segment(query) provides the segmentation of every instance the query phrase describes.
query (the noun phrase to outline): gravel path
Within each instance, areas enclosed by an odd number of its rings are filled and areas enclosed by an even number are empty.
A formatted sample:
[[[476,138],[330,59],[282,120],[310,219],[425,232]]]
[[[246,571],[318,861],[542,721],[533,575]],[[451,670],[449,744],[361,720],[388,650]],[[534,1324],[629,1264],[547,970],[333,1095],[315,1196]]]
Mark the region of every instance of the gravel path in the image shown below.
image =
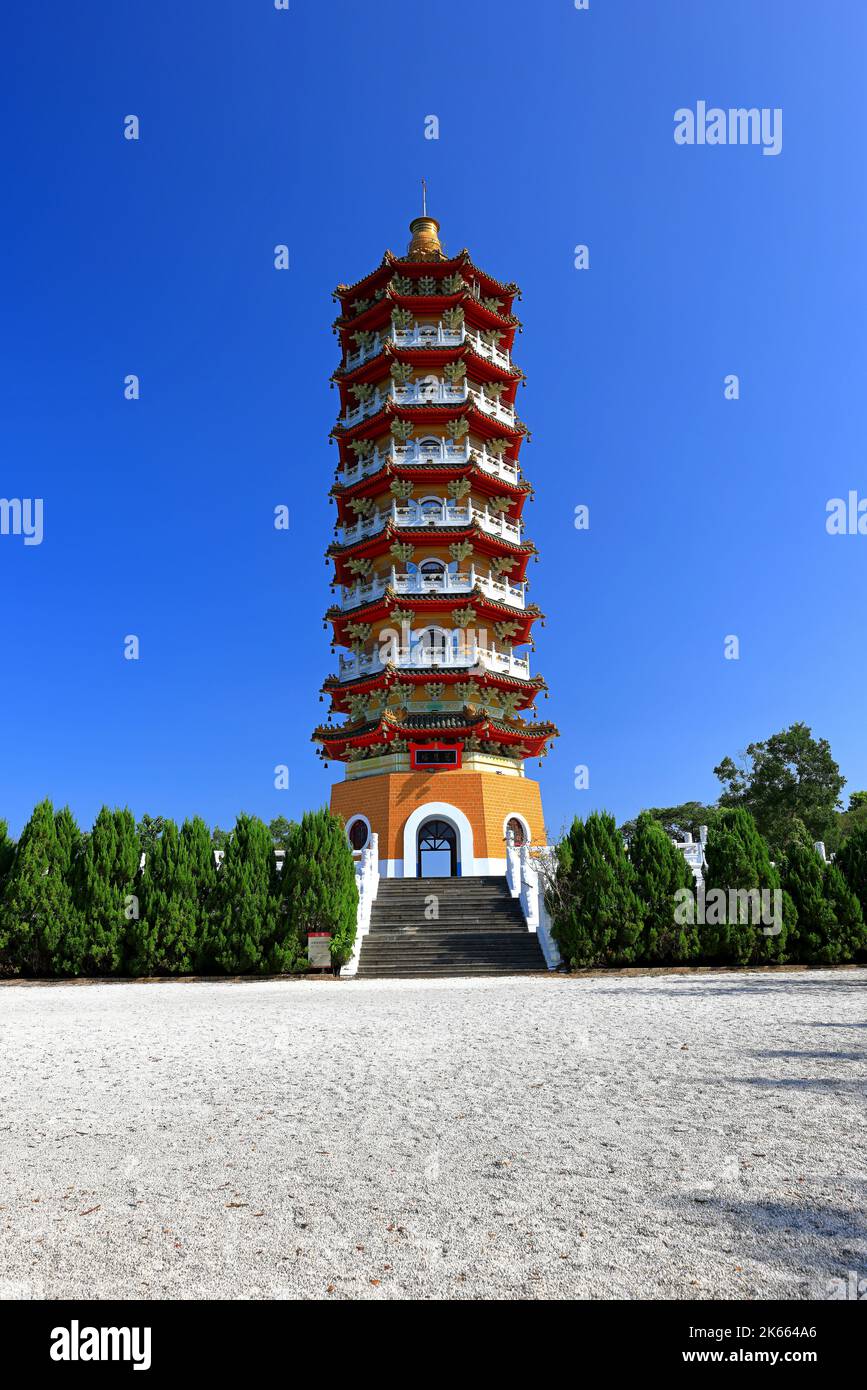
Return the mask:
[[[828,1280],[853,1270],[866,1277],[864,1056],[867,970],[486,980],[125,984],[0,988],[0,1295],[7,1298],[86,1297],[824,1298]]]

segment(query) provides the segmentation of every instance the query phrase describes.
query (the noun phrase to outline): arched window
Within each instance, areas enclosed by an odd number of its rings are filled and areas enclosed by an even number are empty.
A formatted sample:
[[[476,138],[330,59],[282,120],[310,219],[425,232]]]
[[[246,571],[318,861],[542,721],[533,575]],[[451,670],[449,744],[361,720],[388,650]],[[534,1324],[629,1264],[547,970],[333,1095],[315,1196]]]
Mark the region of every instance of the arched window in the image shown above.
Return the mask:
[[[428,627],[418,634],[418,640],[414,649],[417,661],[424,665],[443,665],[447,663],[451,649],[451,633],[444,629],[436,627]]]
[[[361,818],[357,818],[350,823],[348,830],[348,836],[351,847],[355,851],[360,851],[364,849],[368,841],[370,832],[367,824],[365,820]]]
[[[444,583],[444,577],[446,573],[446,566],[444,562],[436,559],[430,559],[423,562],[419,567],[419,571],[424,587],[442,587]]]
[[[419,439],[418,444],[418,454],[419,458],[429,460],[439,460],[442,455],[442,441],[436,436],[429,436]]]
[[[522,822],[513,816],[508,819],[506,828],[507,832],[511,832],[513,845],[516,847],[522,847],[526,842],[527,838],[525,828]]]
[[[442,499],[435,497],[428,497],[420,500],[418,506],[419,517],[426,522],[436,523],[442,520],[443,514],[443,504]]]

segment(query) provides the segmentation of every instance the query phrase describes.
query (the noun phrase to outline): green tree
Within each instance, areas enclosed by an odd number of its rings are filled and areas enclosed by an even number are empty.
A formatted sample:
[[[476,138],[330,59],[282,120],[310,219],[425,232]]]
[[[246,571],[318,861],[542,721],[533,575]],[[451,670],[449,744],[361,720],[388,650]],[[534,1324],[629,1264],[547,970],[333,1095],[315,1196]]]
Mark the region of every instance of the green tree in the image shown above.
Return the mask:
[[[683,855],[650,812],[642,812],[637,819],[628,847],[628,857],[636,873],[635,889],[642,905],[643,927],[634,952],[634,960],[655,964],[662,961],[682,963],[694,959],[699,953],[700,945],[697,925],[679,924],[675,916],[676,894],[685,889],[694,892],[695,882],[693,874]]]
[[[262,973],[270,969],[269,952],[277,934],[280,902],[271,836],[265,824],[258,818],[241,814],[226,842],[224,856],[217,880],[214,908],[205,955],[210,964],[220,972],[229,974]]]
[[[339,969],[351,956],[355,940],[358,900],[354,864],[343,821],[325,808],[306,813],[289,839],[281,886],[286,909],[288,931],[299,952],[305,950],[309,932],[331,932],[330,950],[333,964]]]
[[[14,858],[15,850],[15,843],[8,834],[8,823],[4,820],[0,820],[0,895],[2,895],[3,885]]]
[[[705,852],[707,862],[706,883],[706,922],[701,928],[702,955],[713,961],[738,963],[767,963],[784,960],[788,936],[794,924],[796,913],[791,899],[782,889],[779,872],[771,862],[767,844],[759,833],[752,815],[742,807],[725,811],[709,832]],[[756,920],[756,908],[760,900],[753,900],[752,916],[742,909],[742,900],[733,899],[732,893],[759,893],[766,890],[772,895],[780,891],[780,931],[766,936],[761,920]]]
[[[827,832],[825,841],[827,850],[836,853],[844,842],[860,827],[867,827],[867,792],[863,791],[850,792],[848,808],[836,816],[833,828]]]
[[[193,968],[200,971],[211,969],[213,965],[208,956],[209,946],[212,936],[212,921],[216,906],[217,870],[210,829],[200,817],[185,820],[180,833],[185,861],[196,885],[196,925],[195,929],[196,953]]]
[[[628,857],[613,817],[606,813],[593,813],[584,821],[577,817],[556,850],[557,864],[553,882],[547,889],[546,898],[552,917],[552,933],[564,959],[572,969],[591,966],[628,964],[633,958],[642,927],[642,907],[636,890],[637,875]]]
[[[838,852],[835,863],[842,873],[847,885],[855,894],[859,900],[863,915],[867,921],[867,823],[855,827]]]
[[[163,817],[152,817],[146,813],[138,823],[137,832],[141,850],[147,855],[158,840],[164,829],[165,821]]]
[[[813,840],[824,840],[833,831],[839,796],[845,781],[825,739],[814,739],[808,725],[796,723],[766,739],[749,745],[739,765],[727,756],[713,771],[725,787],[720,796],[720,805],[728,807],[741,807],[752,813],[759,830],[775,854],[780,853],[786,841],[787,827],[794,818],[800,818]]]
[[[662,827],[669,838],[681,838],[688,833],[697,840],[701,826],[711,827],[720,813],[720,808],[716,806],[709,806],[697,801],[691,801],[678,806],[663,808],[650,808],[640,814],[647,814]],[[629,842],[635,832],[638,818],[626,822],[620,827],[620,832]]]
[[[36,807],[23,831],[5,878],[0,906],[0,969],[4,973],[39,977],[55,974],[59,946],[73,930],[75,915],[67,874],[68,860],[66,845],[59,840],[58,829],[65,836],[71,817],[67,811],[55,817],[51,802],[46,799]]]
[[[77,911],[77,929],[60,947],[61,967],[64,973],[99,976],[118,973],[124,963],[128,923],[134,916],[139,869],[140,849],[134,818],[129,810],[112,810],[104,806],[100,811],[89,836],[85,837],[73,868],[73,894]]]
[[[190,859],[188,840],[171,819],[161,822],[160,836],[152,840],[141,875],[139,894],[139,917],[130,923],[130,966],[134,975],[191,973],[197,958],[200,914],[200,884]]]
[[[275,848],[285,850],[295,828],[295,823],[282,816],[271,819],[268,827]]]

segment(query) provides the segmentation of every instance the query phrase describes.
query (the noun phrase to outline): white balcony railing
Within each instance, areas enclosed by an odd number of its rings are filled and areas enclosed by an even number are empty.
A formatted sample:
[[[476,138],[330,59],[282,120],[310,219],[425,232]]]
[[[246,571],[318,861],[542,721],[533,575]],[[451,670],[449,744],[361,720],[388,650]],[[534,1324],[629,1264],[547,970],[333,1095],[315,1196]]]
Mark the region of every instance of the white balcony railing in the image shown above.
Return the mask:
[[[388,463],[397,464],[450,463],[458,466],[468,463],[471,459],[478,466],[490,474],[516,485],[520,478],[519,467],[513,460],[490,454],[484,449],[472,448],[465,443],[458,445],[446,439],[428,441],[420,440],[401,445],[396,443],[388,450],[375,449],[368,458],[347,463],[342,470],[343,481],[347,486],[377,472]]]
[[[525,583],[517,584],[496,578],[491,574],[482,574],[472,566],[465,572],[444,571],[438,575],[404,572],[399,572],[392,568],[389,575],[343,587],[340,605],[345,611],[380,597],[388,588],[398,594],[455,594],[470,593],[477,587],[488,597],[495,601],[506,603],[518,609],[525,608]]]
[[[392,383],[391,396],[394,403],[408,405],[433,404],[460,404],[468,400],[467,384],[455,385],[440,380],[432,375],[403,385]]]
[[[381,651],[370,653],[354,653],[339,657],[339,679],[348,680],[379,671],[389,663],[399,668],[418,669],[437,667],[446,669],[461,668],[469,671],[478,668],[526,678],[530,675],[529,660],[515,655],[511,650],[501,651],[494,646],[482,646],[471,638],[459,644],[439,643],[427,644],[421,640],[408,646],[394,646],[385,642]]]
[[[458,329],[448,329],[441,323],[421,323],[407,329],[390,328],[380,333],[375,333],[367,345],[345,354],[344,366],[346,370],[353,370],[379,353],[385,343],[390,342],[395,346],[406,348],[423,348],[458,347],[467,342],[476,353],[506,369],[512,366],[509,352],[486,342],[479,333],[464,326]]]
[[[484,413],[492,416],[498,420],[513,426],[515,422],[515,413],[514,408],[495,399],[490,399],[482,392],[472,388],[467,391],[469,397]]]
[[[493,362],[497,365],[507,369],[511,367],[511,361],[509,353],[495,346],[486,343],[479,334],[469,330],[465,330],[464,339],[472,347],[475,352]]]
[[[399,347],[451,347],[460,346],[464,340],[464,329],[447,329],[441,323],[429,324],[417,324],[408,329],[397,329],[392,327],[390,337],[393,344]]]
[[[521,539],[521,523],[507,520],[502,516],[489,513],[486,509],[475,507],[471,501],[462,506],[445,500],[441,502],[429,499],[402,506],[392,503],[391,507],[360,519],[351,525],[337,528],[337,539],[340,544],[347,545],[377,533],[383,529],[388,519],[399,527],[415,529],[445,527],[467,527],[475,523],[487,534],[519,544]]]
[[[409,405],[432,404],[460,404],[470,399],[484,413],[504,423],[514,426],[515,420],[514,408],[495,399],[488,398],[484,393],[467,385],[454,386],[433,376],[429,376],[402,386],[392,382],[387,392],[376,390],[365,400],[354,406],[347,406],[341,421],[347,427],[351,427],[381,410],[388,399],[397,404]]]

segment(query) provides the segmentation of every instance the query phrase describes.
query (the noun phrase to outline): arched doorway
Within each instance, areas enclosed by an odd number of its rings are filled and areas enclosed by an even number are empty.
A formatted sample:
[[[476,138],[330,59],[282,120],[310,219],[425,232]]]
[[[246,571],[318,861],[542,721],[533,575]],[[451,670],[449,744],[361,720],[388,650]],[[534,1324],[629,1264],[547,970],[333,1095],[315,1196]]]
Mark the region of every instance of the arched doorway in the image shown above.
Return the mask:
[[[453,826],[440,818],[432,818],[423,822],[419,828],[417,838],[417,877],[452,877],[457,875],[457,835]]]

